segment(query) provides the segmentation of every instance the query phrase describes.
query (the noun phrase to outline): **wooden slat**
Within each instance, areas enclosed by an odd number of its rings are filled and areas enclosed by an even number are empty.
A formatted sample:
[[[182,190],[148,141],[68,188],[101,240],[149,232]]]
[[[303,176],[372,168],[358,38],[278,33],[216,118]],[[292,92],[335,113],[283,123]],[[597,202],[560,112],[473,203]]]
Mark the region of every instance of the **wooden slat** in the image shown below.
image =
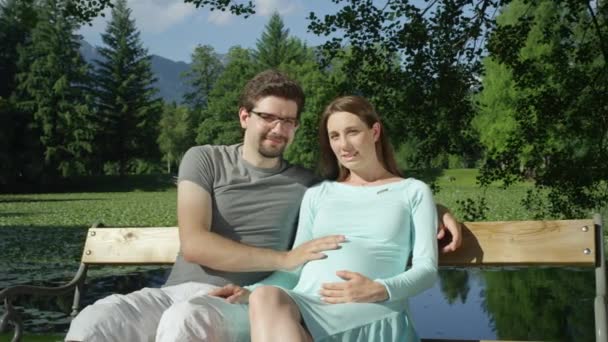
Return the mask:
[[[559,221],[519,221],[487,222],[464,222],[463,227],[463,247],[455,252],[441,255],[439,263],[443,266],[511,265],[517,266],[534,265],[595,265],[595,252],[594,222],[590,220],[561,220]]]
[[[592,220],[563,220],[559,221],[513,221],[491,222],[464,222],[463,227],[463,246],[455,252],[440,255],[440,266],[473,266],[510,265],[516,266],[535,265],[594,265],[595,259],[594,224]],[[91,228],[88,233],[82,259],[83,263],[96,264],[172,264],[179,250],[178,232],[176,227],[157,227],[153,228]],[[582,227],[587,227],[586,231]]]
[[[179,239],[177,227],[154,227],[152,228],[90,228],[88,231],[82,258],[82,263],[95,264],[171,264],[175,261],[179,248]]]

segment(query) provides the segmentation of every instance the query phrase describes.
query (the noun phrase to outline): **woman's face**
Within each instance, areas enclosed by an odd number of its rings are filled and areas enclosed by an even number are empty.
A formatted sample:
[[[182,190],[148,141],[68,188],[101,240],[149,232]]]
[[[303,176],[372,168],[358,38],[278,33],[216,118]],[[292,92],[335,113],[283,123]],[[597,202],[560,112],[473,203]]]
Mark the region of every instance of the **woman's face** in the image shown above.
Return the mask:
[[[377,122],[370,128],[357,116],[348,112],[337,112],[330,115],[327,122],[327,127],[330,144],[333,151],[339,163],[350,170],[355,170],[364,168],[372,163],[377,162],[377,157],[375,144],[379,137],[380,131],[380,126]]]

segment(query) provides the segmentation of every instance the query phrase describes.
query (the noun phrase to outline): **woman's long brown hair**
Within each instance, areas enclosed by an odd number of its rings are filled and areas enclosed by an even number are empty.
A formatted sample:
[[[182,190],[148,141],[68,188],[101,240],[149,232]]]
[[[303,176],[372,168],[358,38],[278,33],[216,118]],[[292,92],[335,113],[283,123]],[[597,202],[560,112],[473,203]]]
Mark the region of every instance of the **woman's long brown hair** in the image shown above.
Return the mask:
[[[365,98],[358,96],[345,96],[334,99],[324,110],[319,126],[320,157],[319,170],[322,177],[332,180],[343,181],[348,177],[350,171],[339,163],[330,145],[327,124],[329,117],[336,112],[347,112],[357,116],[361,120],[370,128],[376,123],[380,123],[380,136],[376,144],[376,151],[378,159],[385,169],[395,175],[401,176],[402,175],[397,166],[393,149],[389,141],[379,116],[372,105]]]

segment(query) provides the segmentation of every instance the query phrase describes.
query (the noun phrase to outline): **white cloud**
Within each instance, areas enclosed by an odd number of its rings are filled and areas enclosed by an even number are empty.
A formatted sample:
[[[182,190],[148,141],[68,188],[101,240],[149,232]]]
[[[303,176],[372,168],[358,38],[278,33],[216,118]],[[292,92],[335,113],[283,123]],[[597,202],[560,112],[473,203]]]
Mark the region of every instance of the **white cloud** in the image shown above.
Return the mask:
[[[211,11],[208,16],[208,22],[218,26],[224,26],[229,24],[233,22],[236,17],[236,16],[232,14],[228,11],[222,11],[214,10],[216,11]]]
[[[136,27],[140,32],[153,33],[161,33],[182,22],[190,17],[199,13],[194,5],[184,3],[183,0],[128,0],[127,5],[131,10],[131,19],[135,20]],[[91,22],[91,26],[87,25],[83,25],[79,32],[85,36],[85,38],[105,31],[107,24],[111,19],[111,9],[104,10],[105,17],[98,16]]]
[[[196,8],[194,5],[185,3],[181,0],[129,0],[128,5],[132,10],[132,18],[134,18],[137,26],[140,31],[145,32],[158,33],[163,32],[175,25],[180,23],[196,13]]]
[[[262,16],[268,16],[276,11],[282,16],[290,14],[295,12],[303,7],[299,0],[255,0],[256,14]]]

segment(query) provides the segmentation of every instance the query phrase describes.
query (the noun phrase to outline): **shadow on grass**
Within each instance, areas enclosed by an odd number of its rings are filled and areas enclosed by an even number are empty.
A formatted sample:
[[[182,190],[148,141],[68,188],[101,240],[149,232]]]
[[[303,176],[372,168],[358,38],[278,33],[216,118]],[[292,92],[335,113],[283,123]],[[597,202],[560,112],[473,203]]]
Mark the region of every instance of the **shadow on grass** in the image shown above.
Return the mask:
[[[55,264],[61,264],[66,262],[77,263],[80,259],[86,236],[86,232],[89,227],[81,226],[4,226],[0,228],[0,249],[3,253],[0,253],[0,285],[5,277],[20,271],[19,268],[11,271],[12,265],[21,263],[22,264],[40,265],[40,272],[44,273],[53,269]]]
[[[33,342],[62,342],[65,334],[24,334],[22,337],[22,341]],[[0,342],[5,342],[11,341],[12,333],[0,333]]]
[[[20,217],[29,216],[33,214],[31,213],[13,212],[0,212],[0,217]],[[2,202],[1,200],[0,203]]]
[[[167,279],[169,267],[156,267],[148,266],[139,268],[101,267],[92,267],[86,280],[81,301],[80,311],[85,307],[100,299],[112,294],[126,294],[147,287],[161,287]],[[13,303],[22,315],[25,331],[29,333],[65,333],[69,327],[72,302],[74,293],[70,292],[60,296],[18,296]],[[61,277],[36,281],[30,281],[25,284],[31,285],[56,287],[67,283],[75,273],[75,268],[69,277]]]

